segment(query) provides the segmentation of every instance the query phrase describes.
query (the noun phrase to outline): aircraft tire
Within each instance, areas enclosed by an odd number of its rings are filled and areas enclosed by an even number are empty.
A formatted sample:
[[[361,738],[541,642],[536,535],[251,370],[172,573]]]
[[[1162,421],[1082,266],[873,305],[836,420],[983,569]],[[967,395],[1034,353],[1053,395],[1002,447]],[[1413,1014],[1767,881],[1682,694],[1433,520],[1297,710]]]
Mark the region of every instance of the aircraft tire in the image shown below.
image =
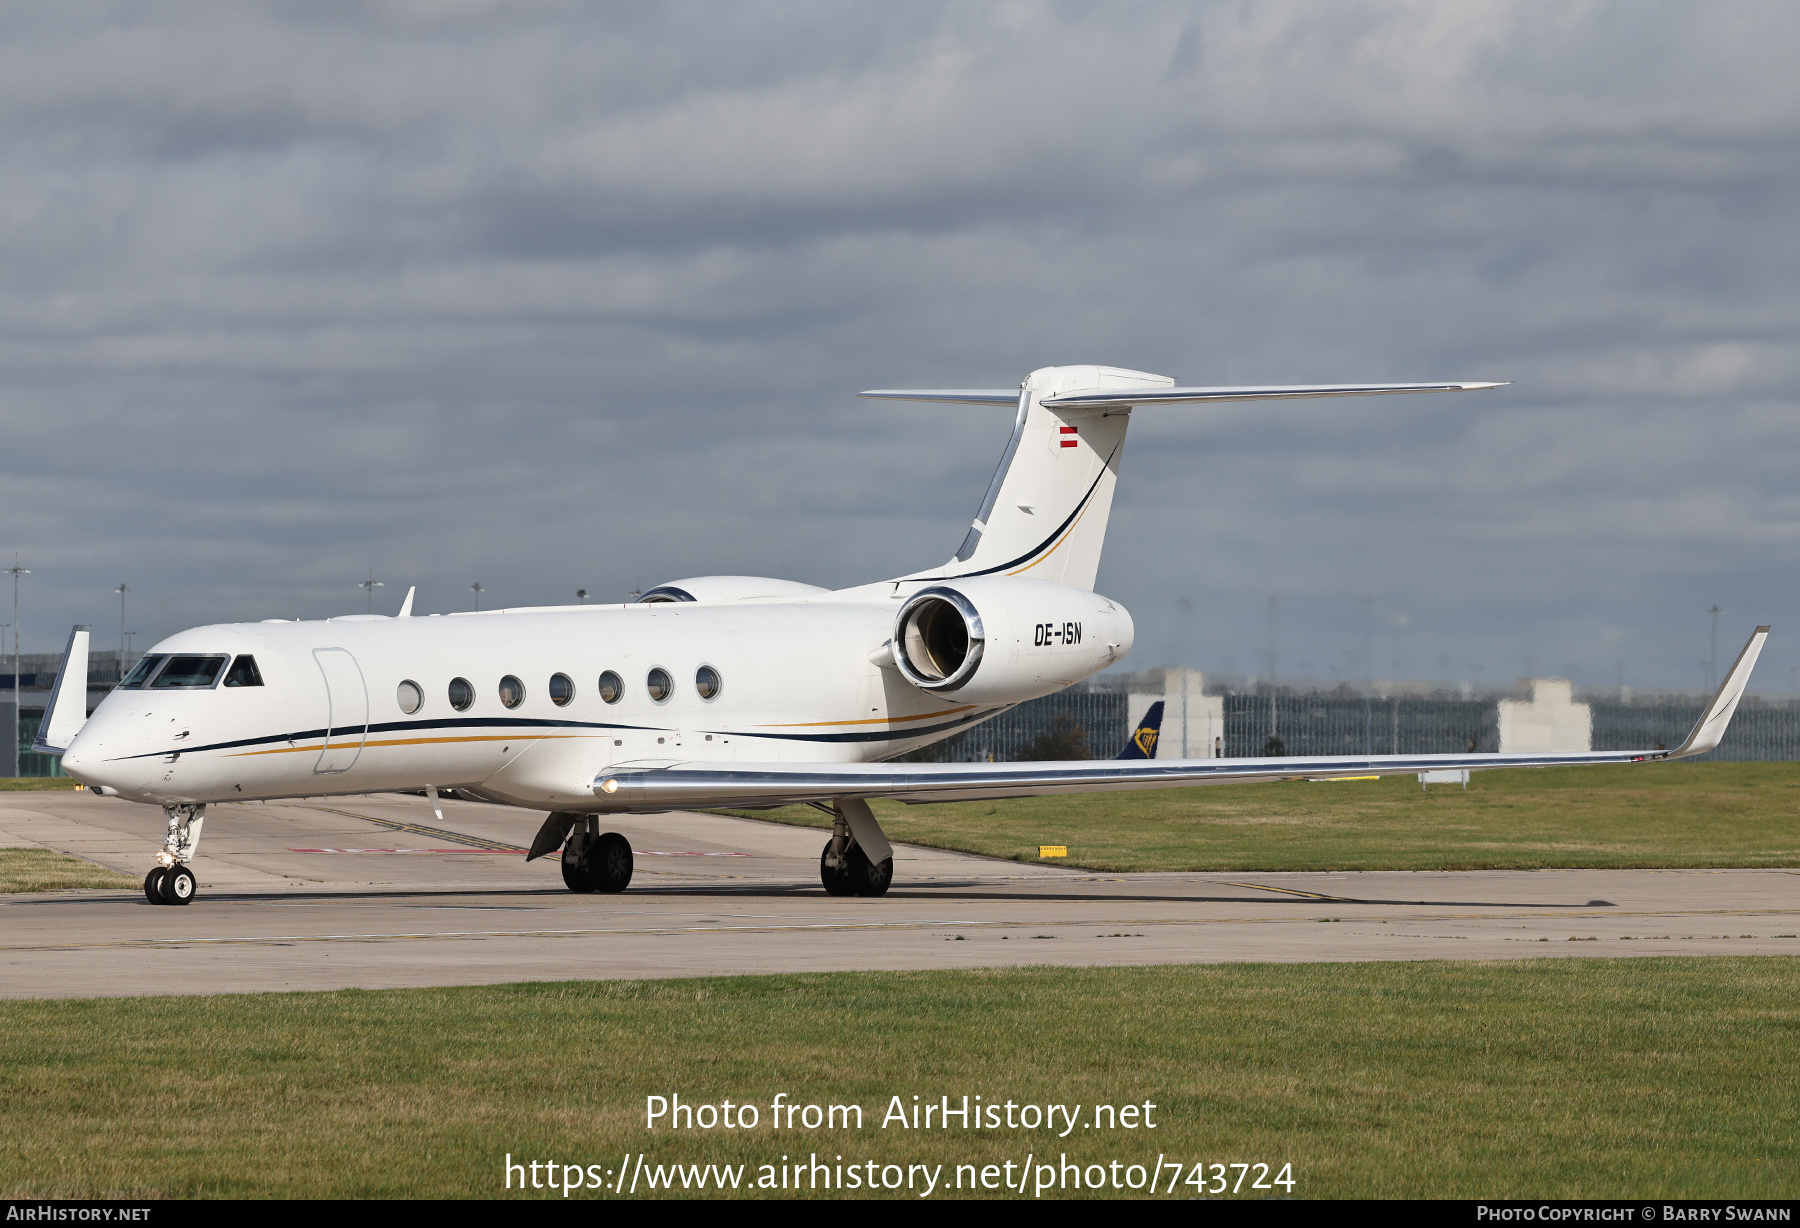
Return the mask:
[[[191,870],[182,865],[176,865],[164,871],[159,887],[163,903],[173,905],[185,905],[191,902],[197,893],[197,881]]]
[[[820,868],[821,881],[828,895],[836,897],[848,897],[856,894],[849,867],[833,868],[826,863],[831,851],[831,841],[827,841],[821,855]]]
[[[566,886],[571,892],[588,893],[597,889],[593,871],[595,838],[587,832],[578,832],[571,835],[563,849],[561,857],[562,876]]]
[[[163,867],[155,866],[148,872],[144,881],[144,892],[149,903],[153,905],[160,905],[164,903],[161,894],[162,877],[165,872]]]
[[[871,861],[860,846],[853,844],[849,852],[849,877],[857,897],[877,898],[885,894],[892,882],[893,864],[891,857],[878,863]]]
[[[590,858],[590,875],[595,889],[607,893],[621,892],[628,886],[634,872],[634,854],[628,841],[621,833],[609,832],[601,835]]]

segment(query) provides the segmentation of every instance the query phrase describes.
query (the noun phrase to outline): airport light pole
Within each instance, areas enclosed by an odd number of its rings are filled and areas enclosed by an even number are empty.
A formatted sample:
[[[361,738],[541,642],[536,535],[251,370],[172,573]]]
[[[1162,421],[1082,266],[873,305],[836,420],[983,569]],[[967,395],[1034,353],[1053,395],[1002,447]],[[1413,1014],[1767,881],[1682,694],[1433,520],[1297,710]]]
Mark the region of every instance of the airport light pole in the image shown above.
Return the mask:
[[[368,597],[368,611],[372,613],[373,588],[378,587],[383,587],[385,583],[374,580],[371,567],[369,574],[369,578],[362,582],[358,582],[358,586],[364,588]]]
[[[19,585],[20,577],[31,572],[20,565],[18,553],[15,549],[15,563],[13,568],[4,570],[13,577],[14,617],[12,624],[14,658],[13,681],[13,719],[12,740],[14,764],[14,771],[18,772],[17,753],[20,737],[19,681],[20,659],[19,614]]]
[[[1278,674],[1279,627],[1278,620],[1280,600],[1279,595],[1271,594],[1268,599],[1268,607],[1270,642],[1269,661],[1269,737],[1272,743],[1278,736],[1276,697],[1276,682]]]
[[[1707,664],[1707,689],[1709,693],[1717,687],[1716,669],[1717,661],[1717,631],[1719,616],[1725,611],[1715,604],[1708,611],[1711,616],[1711,640],[1709,656]]]
[[[470,586],[471,590],[475,595],[475,608],[477,612],[480,610],[480,604],[481,594],[486,591],[478,580]]]
[[[121,604],[120,674],[122,681],[126,668],[126,596],[132,591],[124,582],[113,591],[121,597]]]

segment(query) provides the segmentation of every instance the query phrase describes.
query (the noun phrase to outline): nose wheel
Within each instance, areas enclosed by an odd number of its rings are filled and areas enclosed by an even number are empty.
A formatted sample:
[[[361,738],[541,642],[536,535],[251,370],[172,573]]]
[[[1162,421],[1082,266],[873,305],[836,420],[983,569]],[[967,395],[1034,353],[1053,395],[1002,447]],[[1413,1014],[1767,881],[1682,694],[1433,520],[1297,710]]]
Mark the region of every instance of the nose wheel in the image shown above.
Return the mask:
[[[152,867],[144,881],[145,896],[150,904],[187,905],[197,895],[197,879],[186,863],[191,860],[196,851],[204,819],[205,806],[201,805],[165,806],[168,823],[168,832],[158,865]]]

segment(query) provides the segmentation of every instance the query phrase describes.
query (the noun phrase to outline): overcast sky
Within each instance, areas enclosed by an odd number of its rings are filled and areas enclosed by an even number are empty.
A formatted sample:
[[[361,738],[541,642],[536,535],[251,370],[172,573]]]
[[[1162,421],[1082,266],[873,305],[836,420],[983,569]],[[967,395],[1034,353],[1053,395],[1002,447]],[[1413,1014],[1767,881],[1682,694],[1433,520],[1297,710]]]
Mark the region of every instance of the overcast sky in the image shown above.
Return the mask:
[[[421,3],[53,4],[8,9],[0,59],[0,550],[22,552],[25,650],[57,650],[74,621],[116,647],[121,581],[138,647],[194,623],[360,612],[370,568],[389,611],[415,582],[421,612],[485,606],[565,602],[704,573],[768,574],[842,587],[942,562],[960,542],[1011,424],[1002,410],[857,402],[867,386],[1012,386],[1035,366],[1097,362],[1160,372],[1185,384],[1450,379],[1515,381],[1492,394],[1138,411],[1098,584],[1135,613],[1135,669],[1173,662],[1258,673],[1268,664],[1268,595],[1280,594],[1280,672],[1361,678],[1367,609],[1375,625],[1372,673],[1495,683],[1532,670],[1613,685],[1698,689],[1714,603],[1727,661],[1756,622],[1776,625],[1756,689],[1791,693],[1800,663],[1797,328],[1800,323],[1800,7],[1787,2],[1032,4],[491,4]]]

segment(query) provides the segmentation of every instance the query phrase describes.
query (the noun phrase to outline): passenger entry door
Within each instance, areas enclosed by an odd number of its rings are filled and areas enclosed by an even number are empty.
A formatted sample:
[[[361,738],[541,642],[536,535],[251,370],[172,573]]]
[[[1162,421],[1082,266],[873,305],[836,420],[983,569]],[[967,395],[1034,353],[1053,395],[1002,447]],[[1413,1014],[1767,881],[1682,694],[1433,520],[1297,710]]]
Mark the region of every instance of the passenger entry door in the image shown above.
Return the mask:
[[[325,744],[314,769],[315,774],[334,774],[346,771],[356,762],[366,738],[368,719],[368,698],[364,678],[352,654],[343,648],[316,648],[313,654],[323,676],[328,699]]]

